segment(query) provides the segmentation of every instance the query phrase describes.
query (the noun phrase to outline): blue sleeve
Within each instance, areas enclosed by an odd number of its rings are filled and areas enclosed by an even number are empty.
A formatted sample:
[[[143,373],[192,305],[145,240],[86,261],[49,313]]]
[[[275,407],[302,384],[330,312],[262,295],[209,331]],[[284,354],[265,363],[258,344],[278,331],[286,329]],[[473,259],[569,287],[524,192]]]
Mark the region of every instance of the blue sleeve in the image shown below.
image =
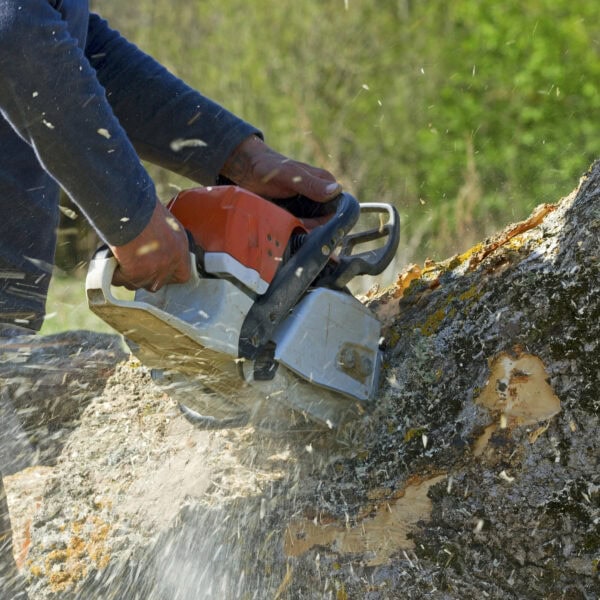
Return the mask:
[[[32,0],[18,4],[13,0],[0,0],[0,113],[33,149],[40,163],[71,197],[110,245],[123,245],[138,235],[150,219],[156,200],[154,184],[140,162],[138,155],[203,182],[213,182],[230,149],[255,130],[178,81],[155,62],[106,26],[97,16],[86,17],[89,37],[85,50],[79,39],[85,39],[85,30],[75,35],[70,24],[47,0]],[[189,147],[185,139],[197,139],[207,146]],[[187,129],[190,114],[198,116]]]
[[[20,3],[1,0],[0,15],[0,111],[14,129],[33,149],[39,162],[79,206],[105,239],[111,244],[119,245],[131,240],[145,227],[155,206],[156,196],[154,186],[111,108],[96,75],[68,24],[47,0]]]
[[[109,27],[106,21],[92,13],[89,23],[86,54],[94,68],[116,115],[141,158],[206,185],[214,184],[225,161],[232,151],[242,140],[259,131],[190,87]]]

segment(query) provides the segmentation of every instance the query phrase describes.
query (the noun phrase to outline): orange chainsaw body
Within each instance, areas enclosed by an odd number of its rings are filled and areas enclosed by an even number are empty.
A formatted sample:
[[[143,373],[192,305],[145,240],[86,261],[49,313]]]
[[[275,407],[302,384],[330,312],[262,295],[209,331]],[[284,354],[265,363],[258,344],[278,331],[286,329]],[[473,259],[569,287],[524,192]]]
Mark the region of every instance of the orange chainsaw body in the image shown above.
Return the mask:
[[[192,235],[196,243],[207,253],[226,253],[246,267],[254,270],[260,274],[261,279],[270,284],[282,262],[289,241],[293,234],[307,232],[307,228],[303,225],[302,221],[287,211],[253,193],[236,186],[196,187],[180,192],[168,205],[168,209]]]

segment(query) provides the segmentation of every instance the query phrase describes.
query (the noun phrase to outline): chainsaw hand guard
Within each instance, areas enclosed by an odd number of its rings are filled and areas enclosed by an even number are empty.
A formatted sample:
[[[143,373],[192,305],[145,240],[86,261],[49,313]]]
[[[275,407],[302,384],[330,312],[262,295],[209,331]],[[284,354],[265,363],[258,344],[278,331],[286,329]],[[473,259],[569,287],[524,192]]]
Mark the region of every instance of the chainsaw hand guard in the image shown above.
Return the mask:
[[[255,359],[264,345],[268,343],[277,327],[285,318],[325,267],[344,238],[356,223],[360,214],[360,205],[354,197],[347,193],[343,193],[330,202],[337,208],[334,216],[326,223],[314,229],[307,234],[301,247],[279,270],[266,293],[254,303],[245,320],[240,333],[239,353],[240,357]]]
[[[377,214],[387,216],[387,221],[378,227],[359,232],[349,234],[344,237],[337,257],[337,266],[333,267],[319,279],[319,285],[342,290],[355,276],[366,275],[374,276],[381,274],[390,264],[396,253],[400,237],[400,218],[396,209],[391,205],[383,203],[362,203],[360,206],[361,214]],[[353,255],[354,249],[359,245],[379,240],[387,238],[384,245],[375,249],[367,250]]]

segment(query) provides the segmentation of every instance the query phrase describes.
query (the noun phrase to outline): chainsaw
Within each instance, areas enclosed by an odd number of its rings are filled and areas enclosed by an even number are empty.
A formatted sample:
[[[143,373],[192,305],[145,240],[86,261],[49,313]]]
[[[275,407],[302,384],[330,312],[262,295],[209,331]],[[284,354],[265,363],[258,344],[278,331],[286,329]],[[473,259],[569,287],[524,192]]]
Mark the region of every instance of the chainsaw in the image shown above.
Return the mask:
[[[282,409],[294,419],[303,418],[332,429],[370,410],[375,400],[382,360],[380,321],[348,290],[348,283],[358,275],[379,275],[393,260],[399,241],[399,215],[393,206],[381,203],[361,204],[345,191],[326,205],[298,198],[276,203],[232,185],[183,190],[166,207],[188,231],[192,277],[184,284],[169,284],[155,292],[138,289],[133,298],[121,298],[111,283],[118,263],[106,248],[98,250],[91,261],[86,280],[86,293],[90,309],[123,335],[133,354],[150,369],[153,379],[176,400],[187,419],[202,427],[227,427],[279,416]],[[321,212],[318,226],[309,227],[307,218],[315,205]],[[372,222],[362,231],[351,231],[362,217]]]

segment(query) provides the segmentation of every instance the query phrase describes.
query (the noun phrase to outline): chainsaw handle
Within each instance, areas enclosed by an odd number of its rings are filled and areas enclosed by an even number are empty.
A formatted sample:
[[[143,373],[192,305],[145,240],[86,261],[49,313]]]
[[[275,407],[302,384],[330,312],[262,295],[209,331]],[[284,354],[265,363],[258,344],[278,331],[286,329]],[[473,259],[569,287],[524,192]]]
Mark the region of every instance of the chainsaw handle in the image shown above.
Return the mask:
[[[111,250],[107,245],[101,245],[95,252],[90,262],[85,284],[86,293],[89,305],[104,305],[129,306],[132,302],[121,300],[115,297],[112,291],[112,283],[115,271],[118,267],[118,263]],[[191,280],[195,281],[199,278],[201,265],[198,253],[198,246],[194,246],[194,252],[190,247]]]
[[[90,306],[113,305],[120,305],[119,300],[112,294],[112,280],[115,272],[119,264],[108,246],[102,245],[96,251],[91,259],[85,282],[86,295]]]
[[[101,261],[107,261],[112,259],[112,262],[103,263],[103,269],[106,270],[110,269],[110,277],[109,284],[112,284],[112,280],[115,272],[118,266],[118,263],[110,247],[106,244],[101,244],[96,250],[92,258],[92,261],[97,261],[99,265]],[[195,263],[197,273],[202,274],[205,272],[204,263],[205,252],[195,241],[191,232],[187,229],[184,229],[188,239],[189,252],[195,260],[191,262]]]
[[[328,286],[337,289],[343,289],[350,280],[359,275],[380,275],[394,258],[399,244],[400,236],[400,215],[394,206],[384,203],[361,203],[360,208],[361,214],[373,213],[387,216],[387,221],[378,227],[354,233],[350,233],[343,238],[337,258],[339,263],[329,273],[319,280],[320,285]],[[378,248],[353,254],[354,249],[359,245],[385,238],[387,238],[386,244]]]
[[[354,197],[344,191],[331,202],[335,209],[335,214],[325,223],[311,230],[307,235],[302,245],[278,271],[267,291],[255,301],[247,315],[240,332],[239,349],[239,357],[255,359],[261,350],[270,340],[276,329],[327,265],[337,248],[358,220],[360,213],[360,205]]]

